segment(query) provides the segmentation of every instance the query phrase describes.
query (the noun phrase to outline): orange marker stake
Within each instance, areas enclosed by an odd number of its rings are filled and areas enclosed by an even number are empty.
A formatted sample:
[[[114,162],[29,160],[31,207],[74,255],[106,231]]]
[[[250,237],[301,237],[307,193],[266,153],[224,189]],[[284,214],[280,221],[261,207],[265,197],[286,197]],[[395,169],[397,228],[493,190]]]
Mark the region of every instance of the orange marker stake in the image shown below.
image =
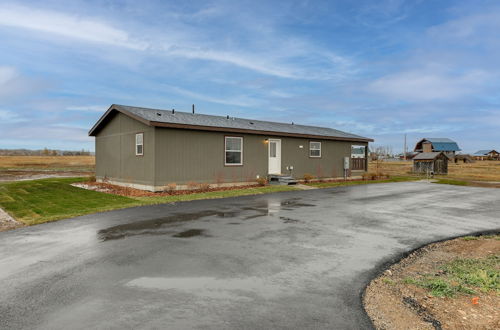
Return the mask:
[[[479,304],[479,297],[475,297],[471,299],[472,303],[472,304],[476,305]]]

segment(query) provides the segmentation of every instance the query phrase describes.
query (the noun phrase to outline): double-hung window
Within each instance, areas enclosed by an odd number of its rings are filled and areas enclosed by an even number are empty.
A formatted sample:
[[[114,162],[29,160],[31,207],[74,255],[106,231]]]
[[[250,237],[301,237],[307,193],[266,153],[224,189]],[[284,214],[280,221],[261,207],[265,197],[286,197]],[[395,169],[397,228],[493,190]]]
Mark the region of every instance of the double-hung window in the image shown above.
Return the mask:
[[[310,142],[310,146],[309,151],[310,152],[309,156],[312,157],[318,158],[321,157],[321,142]]]
[[[136,156],[142,156],[144,153],[143,133],[137,133],[135,136],[135,152]]]
[[[225,165],[243,165],[243,137],[231,137],[227,136],[225,139]]]

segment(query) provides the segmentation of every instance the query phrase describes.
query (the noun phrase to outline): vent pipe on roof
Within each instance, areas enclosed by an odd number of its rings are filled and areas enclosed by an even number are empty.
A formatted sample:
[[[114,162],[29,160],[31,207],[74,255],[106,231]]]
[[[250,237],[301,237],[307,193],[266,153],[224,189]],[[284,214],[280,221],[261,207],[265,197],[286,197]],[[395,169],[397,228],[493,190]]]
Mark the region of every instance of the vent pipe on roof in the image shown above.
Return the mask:
[[[192,108],[192,113],[195,114],[195,106],[193,103]]]
[[[175,109],[172,109],[172,114],[175,114]]]

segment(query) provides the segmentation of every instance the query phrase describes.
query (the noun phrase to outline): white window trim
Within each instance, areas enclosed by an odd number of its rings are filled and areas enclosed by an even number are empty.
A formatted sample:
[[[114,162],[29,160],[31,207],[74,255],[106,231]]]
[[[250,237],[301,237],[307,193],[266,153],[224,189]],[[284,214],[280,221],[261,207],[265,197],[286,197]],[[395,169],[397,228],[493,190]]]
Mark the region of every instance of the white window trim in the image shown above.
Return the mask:
[[[135,155],[138,156],[143,156],[144,154],[144,133],[136,133],[135,136]],[[142,137],[142,144],[139,144],[138,141],[138,136],[141,135]],[[142,152],[140,153],[138,153],[138,147],[139,145],[142,146]]]
[[[224,162],[225,166],[239,166],[243,165],[243,137],[235,136],[225,136],[224,139]],[[239,139],[241,142],[241,150],[227,150],[227,142],[228,138],[232,138]],[[240,159],[240,163],[227,163],[227,159],[226,154],[228,152],[240,152],[241,156]]]
[[[319,141],[310,141],[309,144],[309,157],[314,158],[321,158],[322,156],[322,143]],[[319,155],[317,156],[310,155],[312,150],[319,150]],[[313,143],[319,143],[319,149],[313,149],[311,148],[312,144]]]

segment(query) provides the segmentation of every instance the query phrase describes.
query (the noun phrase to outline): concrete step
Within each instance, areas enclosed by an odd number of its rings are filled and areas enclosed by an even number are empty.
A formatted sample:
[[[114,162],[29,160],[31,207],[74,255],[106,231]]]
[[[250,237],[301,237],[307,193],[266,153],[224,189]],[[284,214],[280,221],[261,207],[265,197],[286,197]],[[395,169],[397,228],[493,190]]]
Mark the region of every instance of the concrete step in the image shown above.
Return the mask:
[[[298,181],[293,178],[294,177],[283,175],[268,175],[268,178],[269,184],[282,185],[294,185],[298,183]]]

